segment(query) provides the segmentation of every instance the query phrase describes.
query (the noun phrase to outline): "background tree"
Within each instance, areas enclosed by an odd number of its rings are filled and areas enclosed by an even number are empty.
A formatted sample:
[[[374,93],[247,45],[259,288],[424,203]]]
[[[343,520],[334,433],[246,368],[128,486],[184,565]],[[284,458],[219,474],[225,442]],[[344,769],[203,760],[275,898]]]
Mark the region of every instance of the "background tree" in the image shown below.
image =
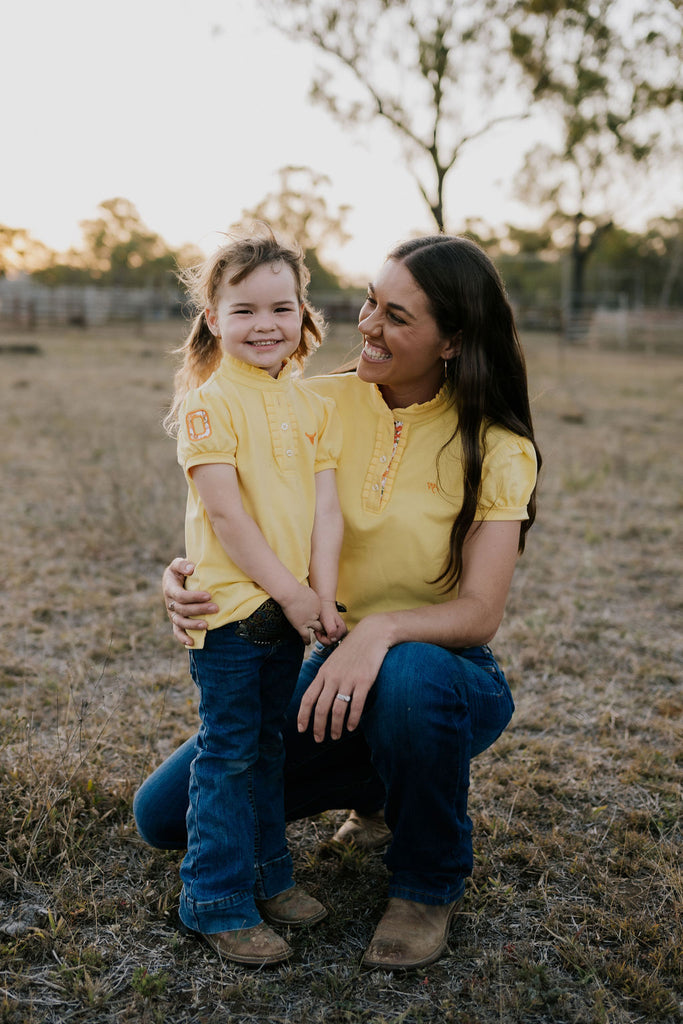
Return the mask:
[[[616,294],[627,294],[633,306],[664,309],[683,305],[683,210],[671,218],[659,217],[651,220],[642,234],[615,227],[602,239],[595,252],[593,269],[597,286]]]
[[[176,267],[176,257],[174,252],[159,235],[147,228],[133,203],[121,196],[101,202],[97,209],[98,217],[80,222],[84,245],[78,254],[81,265],[91,271],[92,275],[108,285],[123,285],[132,286],[151,285],[159,287],[170,283],[170,277]]]
[[[32,236],[25,228],[13,228],[6,225],[0,225],[0,278],[4,277],[13,272],[30,273],[37,271],[50,264],[55,256],[54,252],[46,245]]]
[[[660,286],[658,301],[660,308],[665,309],[675,305],[679,306],[683,305],[683,208],[672,218],[659,217],[650,222],[648,235],[649,251],[656,253],[658,260],[658,268],[665,271],[659,276]]]
[[[615,220],[636,209],[635,203],[650,197],[656,182],[651,170],[666,165],[677,121],[680,125],[683,82],[681,75],[683,20],[680,3],[670,0],[648,0],[644,8],[627,0],[517,0],[510,14],[511,51],[533,85],[534,100],[543,103],[550,119],[547,140],[530,151],[520,182],[520,195],[529,202],[539,205],[558,242],[570,251],[569,330],[572,334],[585,306],[586,264]]]
[[[323,58],[326,66],[315,69],[310,96],[325,105],[344,126],[383,119],[405,144],[411,172],[440,232],[445,229],[444,182],[466,147],[504,121],[525,116],[524,88],[516,66],[509,60],[504,0],[401,0],[304,0],[260,0],[273,22],[292,39],[308,42]],[[520,97],[513,111],[509,109],[510,94],[520,89]]]
[[[324,291],[338,289],[340,285],[338,276],[334,270],[324,265],[325,253],[329,245],[342,245],[350,238],[343,225],[350,207],[341,205],[336,211],[331,210],[323,193],[330,183],[329,178],[307,167],[288,165],[277,171],[279,186],[254,207],[242,211],[241,222],[264,221],[298,243],[305,251],[307,265],[311,273],[311,291]]]
[[[81,285],[94,283],[103,286],[148,287],[163,290],[175,287],[175,274],[178,266],[185,266],[202,259],[202,252],[194,245],[184,245],[176,249],[170,247],[163,238],[144,224],[135,206],[125,198],[118,197],[100,202],[94,218],[81,221],[82,243],[61,254],[50,252],[34,275],[40,282],[50,285]]]

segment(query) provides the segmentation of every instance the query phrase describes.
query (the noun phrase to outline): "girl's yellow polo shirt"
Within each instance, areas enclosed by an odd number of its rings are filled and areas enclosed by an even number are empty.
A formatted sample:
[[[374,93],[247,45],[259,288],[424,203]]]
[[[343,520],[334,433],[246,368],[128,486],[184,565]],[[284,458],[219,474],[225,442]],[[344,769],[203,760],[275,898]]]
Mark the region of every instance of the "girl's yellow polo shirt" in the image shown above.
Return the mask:
[[[315,473],[336,467],[341,445],[341,426],[332,400],[314,393],[304,381],[292,377],[292,362],[287,362],[276,380],[263,370],[225,355],[217,371],[199,388],[188,393],[181,409],[177,457],[187,476],[188,494],[185,525],[187,557],[196,564],[196,571],[187,582],[188,588],[209,591],[220,610],[207,618],[210,629],[248,617],[269,596],[231,561],[216,537],[189,471],[195,465],[224,462],[236,467],[242,501],[277,556],[301,583],[307,582],[315,507]],[[204,632],[192,631],[196,648],[203,645]]]
[[[438,452],[451,437],[457,423],[455,409],[443,390],[430,402],[405,409],[388,409],[377,387],[362,381],[354,373],[310,378],[309,387],[319,395],[333,399],[342,422],[344,446],[336,474],[345,527],[339,574],[338,598],[348,606],[347,624],[350,628],[368,613],[406,609],[453,599],[454,591],[445,594],[428,581],[439,576],[447,560],[451,527],[463,501],[462,449],[457,437],[437,460]],[[485,431],[481,494],[476,519],[521,520],[528,518],[527,505],[536,480],[536,458],[531,442],[495,425]]]

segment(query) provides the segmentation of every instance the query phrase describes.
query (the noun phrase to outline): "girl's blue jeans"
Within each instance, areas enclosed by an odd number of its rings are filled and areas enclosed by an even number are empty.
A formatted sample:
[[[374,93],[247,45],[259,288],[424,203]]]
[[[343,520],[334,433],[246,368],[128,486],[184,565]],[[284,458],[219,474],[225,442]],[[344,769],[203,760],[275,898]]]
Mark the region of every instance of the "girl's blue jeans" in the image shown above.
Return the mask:
[[[362,814],[383,808],[394,837],[384,858],[391,875],[389,894],[433,905],[450,903],[459,897],[472,870],[471,822],[467,813],[470,759],[490,746],[509,723],[514,707],[509,687],[488,645],[455,652],[423,643],[403,643],[389,650],[367,701],[359,728],[335,741],[314,742],[311,732],[297,733],[296,716],[302,695],[328,652],[318,643],[304,665],[287,712],[285,728],[285,815],[288,821],[338,808],[354,808]],[[187,741],[145,781],[135,796],[134,811],[140,835],[150,844],[164,849],[184,848],[187,841],[184,819],[187,808],[187,784],[194,740]]]
[[[235,635],[236,623],[206,632],[204,649],[190,652],[190,671],[199,691],[200,730],[192,743],[191,758],[181,783],[185,796],[187,852],[179,871],[183,883],[179,911],[183,924],[205,934],[250,927],[261,921],[254,899],[268,899],[293,886],[291,857],[286,844],[283,790],[284,746],[282,736],[284,717],[294,689],[303,656],[303,643],[292,628],[290,639],[262,646]]]

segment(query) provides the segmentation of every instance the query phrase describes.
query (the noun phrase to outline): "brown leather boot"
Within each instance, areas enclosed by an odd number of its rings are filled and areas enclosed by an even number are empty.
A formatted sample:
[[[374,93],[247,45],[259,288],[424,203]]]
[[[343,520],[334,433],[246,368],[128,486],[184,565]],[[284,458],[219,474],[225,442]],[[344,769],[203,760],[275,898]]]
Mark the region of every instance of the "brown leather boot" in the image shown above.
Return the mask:
[[[391,840],[392,834],[385,822],[383,810],[367,815],[361,815],[353,809],[347,819],[340,827],[329,842],[332,844],[336,843],[346,846],[354,845],[359,849],[370,852],[384,848]]]
[[[317,900],[300,887],[296,885],[267,900],[255,900],[257,908],[265,920],[270,924],[283,926],[298,927],[315,924],[323,919],[327,914],[326,908]]]
[[[279,963],[286,960],[292,955],[293,951],[289,944],[261,921],[258,925],[246,929],[230,930],[211,934],[203,933],[203,938],[222,958],[243,964],[254,966],[260,966]]]
[[[440,958],[446,948],[451,920],[462,903],[462,897],[450,904],[434,906],[399,898],[390,898],[387,909],[379,923],[372,940],[363,957],[363,965],[387,969],[405,969],[422,967]]]

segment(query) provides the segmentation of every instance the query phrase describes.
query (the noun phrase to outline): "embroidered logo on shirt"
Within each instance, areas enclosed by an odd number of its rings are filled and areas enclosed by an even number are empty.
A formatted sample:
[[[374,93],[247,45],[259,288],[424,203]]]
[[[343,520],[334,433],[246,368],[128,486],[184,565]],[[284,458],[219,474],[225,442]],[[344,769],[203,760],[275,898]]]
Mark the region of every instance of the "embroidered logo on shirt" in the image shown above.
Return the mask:
[[[210,437],[212,432],[208,413],[202,409],[190,411],[186,416],[186,422],[189,438],[194,441],[198,441]]]
[[[313,446],[317,432],[310,434],[306,432],[303,432]]]

